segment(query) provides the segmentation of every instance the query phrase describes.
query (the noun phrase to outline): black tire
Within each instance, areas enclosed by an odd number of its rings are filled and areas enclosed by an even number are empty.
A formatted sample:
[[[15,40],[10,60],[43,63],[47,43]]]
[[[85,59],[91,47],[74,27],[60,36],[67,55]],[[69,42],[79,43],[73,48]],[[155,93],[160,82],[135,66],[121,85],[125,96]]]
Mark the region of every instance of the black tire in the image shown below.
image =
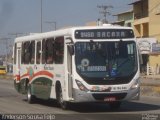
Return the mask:
[[[32,96],[31,89],[32,88],[28,87],[27,92],[27,102],[31,104],[33,104],[35,101],[35,96],[33,94]]]
[[[109,103],[110,109],[115,110],[119,109],[121,105],[121,102],[117,101],[115,102],[113,102]]]
[[[68,102],[64,101],[63,99],[63,95],[61,86],[59,85],[57,89],[57,99],[58,103],[62,109],[66,110],[67,108],[68,110]]]

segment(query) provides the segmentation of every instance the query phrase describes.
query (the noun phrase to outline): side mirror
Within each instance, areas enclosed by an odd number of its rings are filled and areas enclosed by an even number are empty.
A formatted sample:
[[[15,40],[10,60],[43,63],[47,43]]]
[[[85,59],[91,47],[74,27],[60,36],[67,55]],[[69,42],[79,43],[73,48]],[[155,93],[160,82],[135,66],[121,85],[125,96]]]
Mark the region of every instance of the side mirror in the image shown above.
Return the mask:
[[[71,37],[67,37],[67,39],[66,37],[67,43],[65,43],[69,45],[67,47],[70,54],[71,55],[75,54],[74,53],[74,43]]]
[[[68,45],[67,47],[70,54],[73,55],[74,55],[74,45]]]

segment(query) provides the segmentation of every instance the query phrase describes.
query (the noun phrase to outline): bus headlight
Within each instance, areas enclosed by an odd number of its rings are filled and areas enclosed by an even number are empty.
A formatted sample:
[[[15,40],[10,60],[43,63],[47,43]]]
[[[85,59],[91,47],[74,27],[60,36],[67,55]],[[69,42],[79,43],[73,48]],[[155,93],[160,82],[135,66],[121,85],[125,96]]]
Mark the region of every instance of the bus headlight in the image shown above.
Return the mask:
[[[139,78],[137,79],[136,80],[132,86],[131,85],[131,89],[137,89],[139,87],[140,83]]]
[[[76,80],[75,80],[77,84],[77,85],[81,91],[89,92],[87,91],[89,91],[80,81]]]

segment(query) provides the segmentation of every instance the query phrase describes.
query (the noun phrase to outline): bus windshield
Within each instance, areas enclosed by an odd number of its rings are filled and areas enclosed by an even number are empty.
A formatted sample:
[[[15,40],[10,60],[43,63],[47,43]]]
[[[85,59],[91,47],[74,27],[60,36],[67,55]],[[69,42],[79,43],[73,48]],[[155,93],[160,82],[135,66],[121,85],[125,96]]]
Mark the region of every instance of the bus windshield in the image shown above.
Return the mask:
[[[76,68],[77,72],[86,82],[91,83],[99,84],[103,83],[109,84],[109,83],[113,84],[113,83],[117,84],[126,83],[130,81],[135,74],[137,70],[138,66],[137,60],[136,43],[133,41],[118,41],[112,42],[114,41],[106,42],[97,42],[92,41],[88,42],[77,42],[75,45],[75,52]]]

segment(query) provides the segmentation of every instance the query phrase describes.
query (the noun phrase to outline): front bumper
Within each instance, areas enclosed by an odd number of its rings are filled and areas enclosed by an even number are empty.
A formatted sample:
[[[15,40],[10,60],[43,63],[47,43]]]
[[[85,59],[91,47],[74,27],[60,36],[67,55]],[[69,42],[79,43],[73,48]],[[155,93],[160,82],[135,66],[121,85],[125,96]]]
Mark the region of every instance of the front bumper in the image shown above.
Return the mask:
[[[116,99],[116,101],[124,101],[135,100],[139,100],[140,96],[140,88],[138,87],[137,89],[127,90],[129,91],[115,92],[87,92],[76,89],[73,89],[73,95],[74,101],[72,102],[105,102],[104,99],[108,97],[115,97]]]

